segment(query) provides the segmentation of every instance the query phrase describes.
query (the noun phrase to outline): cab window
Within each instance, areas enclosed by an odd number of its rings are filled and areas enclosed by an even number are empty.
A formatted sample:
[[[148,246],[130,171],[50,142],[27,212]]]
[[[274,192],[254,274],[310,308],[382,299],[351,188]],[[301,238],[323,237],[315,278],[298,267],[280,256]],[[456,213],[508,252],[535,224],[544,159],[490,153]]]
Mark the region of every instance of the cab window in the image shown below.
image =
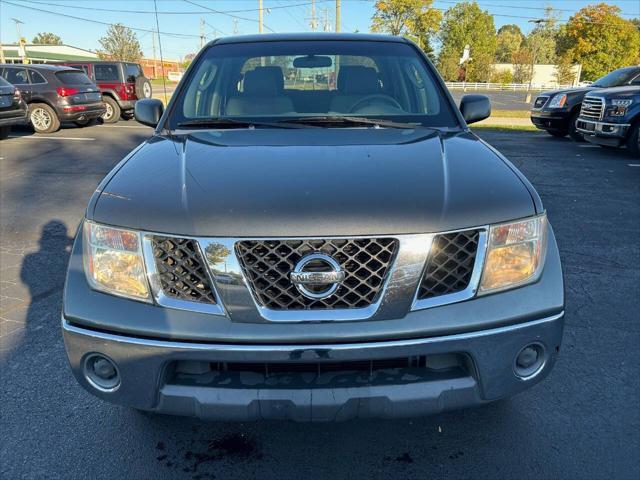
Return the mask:
[[[118,69],[116,65],[94,65],[94,73],[96,81],[119,81],[119,76]]]
[[[24,85],[29,84],[29,81],[26,68],[10,67],[6,67],[4,71],[3,76],[9,83],[16,85]]]

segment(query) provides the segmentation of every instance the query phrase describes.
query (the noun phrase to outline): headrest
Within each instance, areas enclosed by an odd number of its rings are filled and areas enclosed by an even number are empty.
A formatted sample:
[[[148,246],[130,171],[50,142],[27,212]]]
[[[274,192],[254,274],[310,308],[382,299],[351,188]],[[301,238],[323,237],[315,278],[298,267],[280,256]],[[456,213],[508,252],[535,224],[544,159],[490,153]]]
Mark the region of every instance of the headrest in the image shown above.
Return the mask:
[[[377,72],[374,68],[362,66],[341,66],[338,75],[338,89],[341,94],[372,94],[380,91],[380,87]]]
[[[277,66],[267,66],[263,67],[257,67],[253,70],[247,71],[244,75],[243,90],[245,94],[252,95],[268,96],[281,94],[284,87],[284,77],[281,67]]]

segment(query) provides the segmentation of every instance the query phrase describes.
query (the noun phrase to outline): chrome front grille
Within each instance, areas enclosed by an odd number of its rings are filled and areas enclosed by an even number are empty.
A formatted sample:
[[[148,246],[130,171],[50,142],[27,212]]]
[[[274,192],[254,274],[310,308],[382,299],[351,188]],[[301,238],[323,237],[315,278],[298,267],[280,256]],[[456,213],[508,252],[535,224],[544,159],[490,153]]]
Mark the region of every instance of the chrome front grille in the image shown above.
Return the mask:
[[[474,268],[479,244],[480,230],[475,229],[464,231],[435,235],[425,271],[420,284],[417,299],[422,300],[463,291],[469,286]]]
[[[261,306],[274,310],[310,310],[333,309],[352,309],[368,307],[378,300],[398,250],[398,240],[393,238],[355,238],[351,239],[299,239],[277,240],[253,240],[239,241],[234,246],[243,272],[257,301]],[[290,279],[290,274],[302,258],[313,253],[323,253],[334,259],[346,274],[335,292],[326,298],[320,299],[308,298],[301,294]]]
[[[580,113],[580,117],[597,120],[601,120],[603,115],[604,109],[604,101],[601,97],[589,96],[585,96],[583,100]]]
[[[174,237],[154,236],[151,239],[152,250],[160,288],[165,296],[178,300],[212,304],[216,304],[216,297],[211,287],[205,264],[199,251],[197,240]]]
[[[535,100],[533,108],[536,109],[542,109],[547,102],[549,98],[548,96],[538,96]]]

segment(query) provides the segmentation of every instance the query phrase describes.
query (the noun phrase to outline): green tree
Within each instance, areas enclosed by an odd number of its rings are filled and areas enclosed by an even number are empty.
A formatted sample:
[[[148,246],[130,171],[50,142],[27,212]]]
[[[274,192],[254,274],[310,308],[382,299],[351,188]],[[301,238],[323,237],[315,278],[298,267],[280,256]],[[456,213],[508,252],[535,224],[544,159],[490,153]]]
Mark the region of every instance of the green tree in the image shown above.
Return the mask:
[[[61,37],[50,32],[40,32],[33,37],[32,44],[49,45],[62,45],[63,43]]]
[[[508,24],[501,27],[498,31],[497,37],[496,62],[501,63],[510,63],[512,58],[513,53],[517,51],[521,46],[525,37],[518,26],[513,24]]]
[[[557,62],[556,67],[555,78],[557,83],[561,85],[572,85],[575,79],[574,65],[571,58],[569,54],[565,53],[565,54],[559,56]]]
[[[134,31],[120,24],[110,25],[105,36],[99,39],[102,50],[98,50],[98,54],[101,59],[108,59],[124,61],[137,61],[141,59],[143,54],[141,49],[140,44]]]
[[[514,67],[513,76],[513,81],[520,84],[529,83],[532,77],[532,71],[531,67],[533,59],[532,52],[526,48],[522,47],[512,54],[512,62]]]
[[[375,32],[384,32],[393,35],[402,35],[414,41],[427,53],[432,53],[431,41],[437,32],[441,19],[441,12],[431,7],[433,0],[377,0],[375,4],[375,12],[372,18],[372,25],[371,30]]]
[[[457,65],[466,45],[470,46],[470,60],[464,64],[466,71],[465,77],[467,81],[477,82],[490,80],[496,50],[497,40],[493,16],[486,11],[481,10],[477,3],[464,2],[456,5],[448,9],[444,15],[440,38],[441,42],[441,47],[438,59],[438,66],[442,75],[448,80],[457,80],[453,66]]]
[[[590,80],[594,80],[617,68],[640,63],[640,33],[634,23],[621,17],[619,7],[601,3],[596,5],[590,5],[581,9],[573,16],[569,20],[562,31],[562,35],[559,41],[559,53],[569,55],[573,62],[582,64],[583,77]]]
[[[536,64],[554,64],[556,60],[557,41],[559,32],[558,23],[558,17],[555,11],[550,7],[546,8],[544,17],[533,29],[526,38],[525,43],[526,47],[534,54],[534,60]]]

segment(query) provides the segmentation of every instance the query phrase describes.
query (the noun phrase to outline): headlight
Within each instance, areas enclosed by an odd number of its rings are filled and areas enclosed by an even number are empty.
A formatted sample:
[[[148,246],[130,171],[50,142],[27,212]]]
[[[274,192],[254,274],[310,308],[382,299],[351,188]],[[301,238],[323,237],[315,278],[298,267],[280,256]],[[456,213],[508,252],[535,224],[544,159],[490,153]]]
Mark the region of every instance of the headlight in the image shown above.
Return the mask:
[[[611,103],[612,105],[608,110],[608,114],[614,116],[623,116],[626,114],[627,108],[633,103],[633,99],[612,99]]]
[[[479,289],[479,294],[515,287],[535,280],[541,271],[546,247],[546,233],[547,225],[546,214],[532,218],[506,224],[495,225],[490,227],[486,257]]]
[[[560,108],[564,107],[565,104],[567,99],[567,95],[565,94],[558,94],[560,95],[555,95],[551,100],[548,106],[550,108]]]
[[[92,288],[112,294],[144,301],[151,301],[151,297],[142,252],[140,234],[133,231],[109,227],[85,221],[84,226],[84,268],[87,279]]]

